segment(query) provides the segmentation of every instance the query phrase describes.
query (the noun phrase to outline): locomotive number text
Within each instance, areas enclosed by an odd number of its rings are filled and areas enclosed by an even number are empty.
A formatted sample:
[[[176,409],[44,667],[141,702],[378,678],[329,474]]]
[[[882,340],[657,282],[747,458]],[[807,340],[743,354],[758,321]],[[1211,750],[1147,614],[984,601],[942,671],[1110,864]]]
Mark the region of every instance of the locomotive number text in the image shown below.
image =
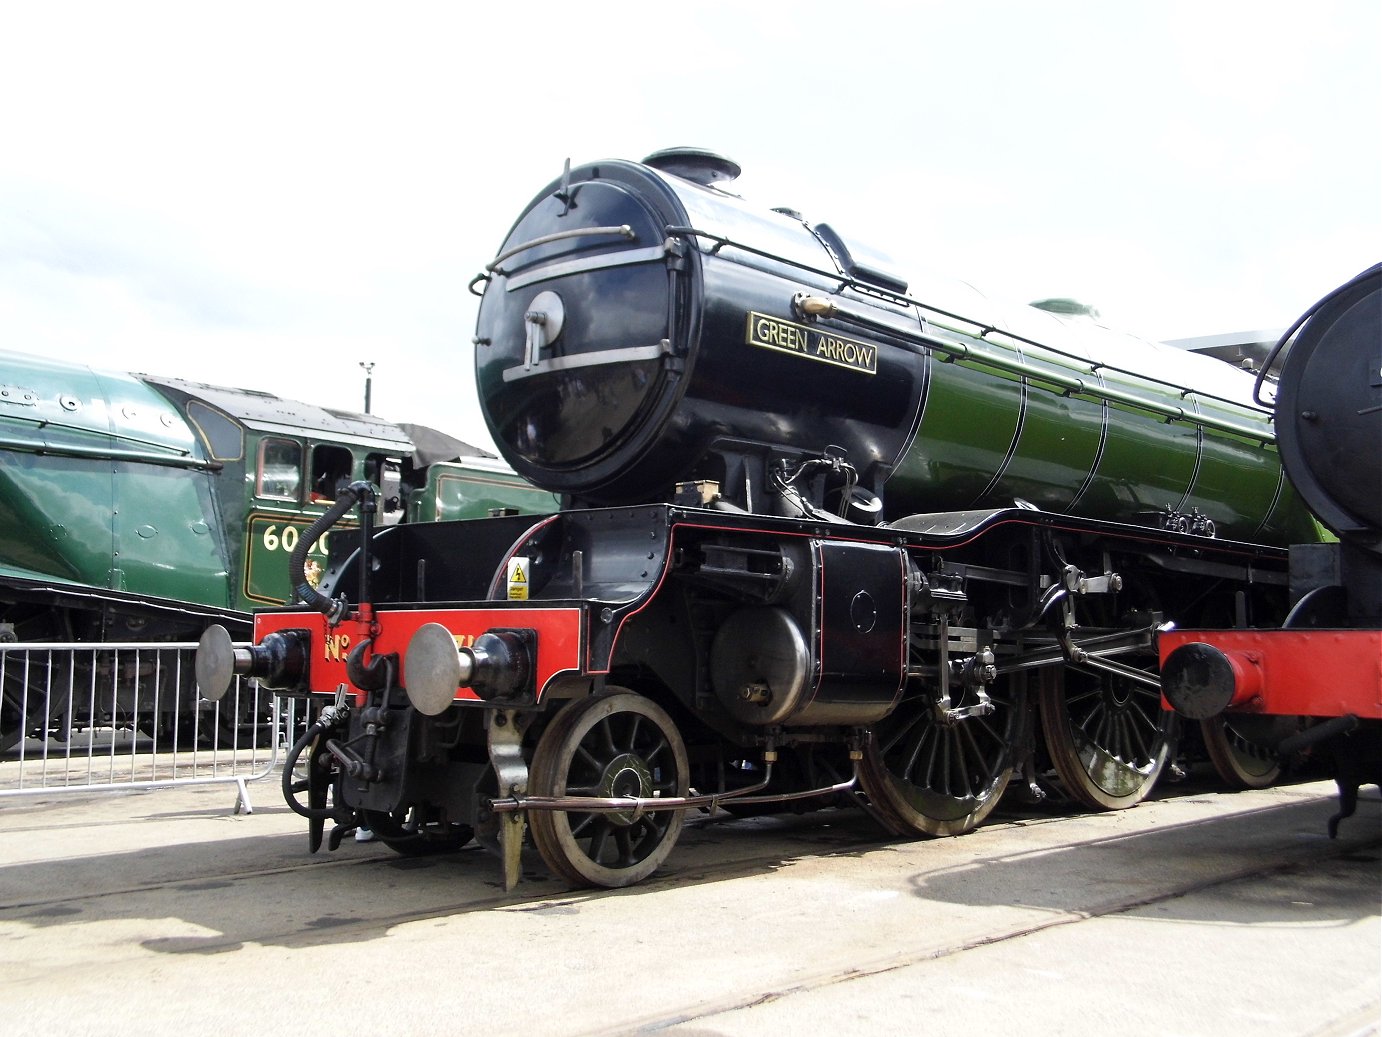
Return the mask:
[[[286,524],[281,528],[276,524],[270,524],[264,528],[261,538],[262,546],[269,551],[283,551],[291,553],[297,547],[301,530],[297,525]],[[326,557],[328,553],[328,541],[329,533],[323,533],[312,547],[309,554]]]

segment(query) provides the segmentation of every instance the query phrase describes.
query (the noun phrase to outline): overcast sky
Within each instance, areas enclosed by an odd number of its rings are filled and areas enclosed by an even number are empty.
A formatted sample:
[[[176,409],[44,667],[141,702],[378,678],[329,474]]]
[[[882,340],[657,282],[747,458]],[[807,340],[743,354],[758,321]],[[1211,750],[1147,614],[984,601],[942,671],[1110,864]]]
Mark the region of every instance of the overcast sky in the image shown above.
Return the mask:
[[[520,210],[570,159],[637,158],[674,144],[712,148],[744,166],[737,192],[767,207],[787,205],[893,257],[898,268],[958,276],[1005,300],[1071,296],[1099,307],[1108,323],[1159,339],[1285,326],[1325,291],[1382,258],[1382,0],[1122,2],[1065,0],[617,3],[395,4],[0,0],[0,348],[256,388],[333,407],[361,407],[364,361],[374,362],[374,412],[488,443],[471,379],[474,302],[465,285],[493,256]]]

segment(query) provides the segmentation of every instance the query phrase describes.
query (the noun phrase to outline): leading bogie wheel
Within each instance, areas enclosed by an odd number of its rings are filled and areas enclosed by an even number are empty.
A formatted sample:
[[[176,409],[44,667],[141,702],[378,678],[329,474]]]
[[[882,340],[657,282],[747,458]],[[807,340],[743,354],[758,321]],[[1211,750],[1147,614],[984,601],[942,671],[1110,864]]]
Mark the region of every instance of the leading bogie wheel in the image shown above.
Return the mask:
[[[1206,752],[1217,773],[1229,787],[1239,789],[1264,789],[1274,784],[1281,773],[1281,765],[1276,753],[1250,740],[1234,721],[1222,714],[1199,722]]]
[[[577,701],[563,710],[546,728],[535,747],[528,785],[530,795],[644,799],[686,796],[689,788],[689,764],[682,739],[668,713],[647,698],[623,689]],[[683,825],[685,809],[674,810],[597,812],[529,810],[528,819],[535,846],[553,873],[577,886],[621,887],[640,882],[659,867],[672,849]]]
[[[860,783],[874,809],[875,816],[897,835],[951,836],[965,833],[980,824],[997,805],[1011,776],[1024,729],[1026,710],[1026,675],[1020,674],[1003,679],[988,694],[995,708],[991,713],[955,718],[938,713],[934,690],[910,690],[890,715],[872,728],[859,769]],[[962,708],[971,700],[962,696],[951,710]]]
[[[394,852],[406,857],[419,857],[455,853],[472,840],[474,832],[471,826],[459,823],[444,824],[420,824],[415,811],[390,812],[366,810],[361,812],[361,822],[377,839]]]
[[[1062,787],[1073,800],[1091,809],[1112,810],[1133,806],[1147,797],[1168,761],[1175,738],[1175,714],[1163,710],[1158,690],[1120,676],[1091,673],[1059,665],[1042,671],[1040,716],[1047,750]]]
[[[24,687],[16,681],[11,681],[9,674],[3,674],[3,681],[0,685],[0,752],[6,751],[23,739],[26,715]]]

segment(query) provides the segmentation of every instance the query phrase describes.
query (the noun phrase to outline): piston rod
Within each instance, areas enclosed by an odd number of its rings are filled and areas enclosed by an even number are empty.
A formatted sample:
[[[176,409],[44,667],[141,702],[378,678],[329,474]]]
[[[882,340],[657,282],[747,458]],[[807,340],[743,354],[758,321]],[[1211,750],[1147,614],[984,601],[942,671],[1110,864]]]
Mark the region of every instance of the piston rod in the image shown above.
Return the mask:
[[[832,785],[810,790],[760,796],[750,794],[765,788],[771,779],[772,765],[768,763],[763,781],[755,785],[728,792],[677,797],[597,797],[575,796],[515,796],[490,800],[490,809],[496,813],[527,810],[562,811],[597,813],[631,812],[635,819],[646,812],[706,807],[712,812],[723,802],[732,801],[738,805],[779,803],[850,791],[858,782],[857,765],[849,779]]]

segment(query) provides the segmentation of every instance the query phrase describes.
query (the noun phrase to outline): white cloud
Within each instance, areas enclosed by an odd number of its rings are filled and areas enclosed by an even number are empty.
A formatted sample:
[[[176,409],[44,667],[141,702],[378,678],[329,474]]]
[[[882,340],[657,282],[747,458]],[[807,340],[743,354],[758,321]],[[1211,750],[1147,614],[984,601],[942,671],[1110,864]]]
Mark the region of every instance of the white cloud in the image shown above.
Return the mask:
[[[1382,75],[1376,57],[1380,10],[1373,0],[1288,4],[904,3],[753,3],[705,0],[660,25],[643,4],[611,3],[548,9],[453,5],[48,3],[10,6],[0,30],[0,337],[5,347],[256,387],[343,408],[361,404],[364,360],[375,361],[375,411],[445,428],[466,439],[485,439],[467,369],[476,306],[464,286],[494,253],[523,205],[572,158],[635,157],[678,143],[714,147],[743,163],[742,193],[765,205],[789,204],[911,269],[941,270],[1013,299],[1075,295],[1145,334],[1175,337],[1281,324],[1382,252]]]

